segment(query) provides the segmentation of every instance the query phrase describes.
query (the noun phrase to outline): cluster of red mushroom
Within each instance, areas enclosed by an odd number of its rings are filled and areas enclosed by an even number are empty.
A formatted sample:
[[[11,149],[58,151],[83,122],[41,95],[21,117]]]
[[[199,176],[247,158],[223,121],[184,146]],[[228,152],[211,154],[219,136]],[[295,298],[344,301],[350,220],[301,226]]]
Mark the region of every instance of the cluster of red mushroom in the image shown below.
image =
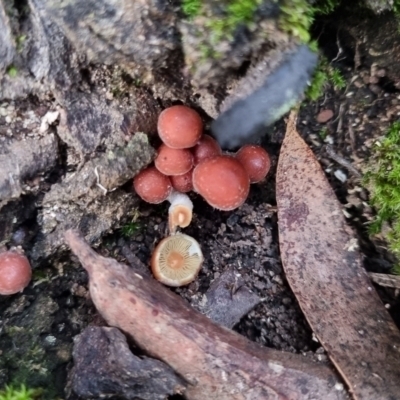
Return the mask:
[[[134,179],[134,187],[137,194],[145,201],[156,204],[171,198],[173,192],[186,193],[193,190],[199,194],[212,206],[217,209],[226,211],[235,209],[243,204],[248,196],[250,183],[254,183],[264,179],[270,169],[270,159],[267,152],[261,146],[251,145],[243,146],[234,156],[223,154],[219,145],[210,135],[203,134],[203,125],[200,115],[189,107],[178,105],[166,109],[160,114],[158,122],[158,132],[163,143],[158,150],[154,165],[140,172]]]
[[[169,228],[171,233],[175,234],[177,227],[185,228],[191,223],[193,205],[186,193],[193,190],[199,194],[212,206],[217,209],[227,211],[232,210],[242,205],[248,196],[250,184],[258,182],[265,178],[270,168],[270,159],[268,154],[262,147],[254,145],[245,145],[234,155],[224,154],[216,140],[207,134],[203,134],[203,123],[199,114],[191,108],[181,105],[177,105],[166,109],[160,114],[158,122],[158,133],[163,143],[158,150],[154,165],[142,170],[134,179],[134,188],[137,194],[146,202],[157,204],[169,199],[171,204],[169,211]],[[187,254],[183,256],[171,250],[172,242],[176,242],[179,248],[193,249],[195,245],[183,244],[189,237],[186,235],[177,237],[171,236],[167,238],[170,245],[166,246],[166,238],[162,243],[163,248],[169,249],[169,255],[159,254],[159,248],[154,252],[158,256],[152,258],[152,267],[154,275],[164,283],[173,286],[188,283],[187,277],[181,281],[186,283],[173,284],[171,277],[163,279],[160,269],[154,260],[171,258],[171,265],[182,265],[184,259],[193,259],[193,254]],[[179,267],[171,275],[179,276]],[[202,260],[202,255],[197,250],[197,259]],[[196,271],[195,276],[200,268],[201,264]],[[164,266],[163,271],[168,271]]]

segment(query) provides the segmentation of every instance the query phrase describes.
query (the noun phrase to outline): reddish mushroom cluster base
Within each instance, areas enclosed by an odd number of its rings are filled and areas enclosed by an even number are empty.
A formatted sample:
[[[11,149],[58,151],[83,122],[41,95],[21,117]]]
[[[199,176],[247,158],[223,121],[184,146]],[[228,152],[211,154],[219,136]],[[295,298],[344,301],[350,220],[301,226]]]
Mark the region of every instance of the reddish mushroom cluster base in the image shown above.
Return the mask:
[[[160,114],[158,122],[158,133],[163,143],[159,148],[153,165],[138,173],[134,179],[134,189],[139,196],[147,202],[157,204],[168,199],[171,203],[169,211],[169,228],[171,233],[175,234],[177,227],[187,227],[191,221],[193,205],[188,196],[184,194],[193,190],[199,194],[213,207],[220,210],[228,211],[240,207],[245,201],[249,193],[250,184],[258,182],[265,178],[270,168],[270,158],[268,154],[262,147],[254,145],[243,146],[235,155],[224,155],[216,140],[210,136],[203,133],[203,123],[199,114],[191,108],[181,105],[177,105],[166,109]],[[182,278],[180,282],[171,282],[167,280],[169,285],[176,286],[189,283],[187,278]],[[172,244],[172,237],[164,239],[163,244],[168,249]],[[171,276],[179,276],[180,272],[175,269]],[[165,240],[171,240],[171,244],[166,245]],[[180,245],[185,241],[179,240]]]
[[[223,155],[219,144],[209,135],[203,135],[203,125],[200,115],[189,107],[178,105],[165,109],[160,115],[158,123],[158,132],[163,143],[158,150],[154,165],[140,172],[134,179],[134,187],[136,192],[141,198],[150,203],[159,203],[167,199],[173,190],[183,193],[193,190],[200,194],[210,205],[217,209],[226,211],[235,209],[243,204],[248,196],[250,183],[258,182],[265,178],[270,168],[270,159],[267,152],[261,146],[251,145],[243,146],[235,156]]]

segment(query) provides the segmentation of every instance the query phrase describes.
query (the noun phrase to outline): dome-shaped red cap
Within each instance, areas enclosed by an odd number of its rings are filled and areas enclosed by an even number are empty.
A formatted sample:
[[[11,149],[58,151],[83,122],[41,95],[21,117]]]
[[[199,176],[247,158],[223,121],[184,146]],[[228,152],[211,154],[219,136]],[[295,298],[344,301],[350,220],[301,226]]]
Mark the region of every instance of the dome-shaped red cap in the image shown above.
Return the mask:
[[[30,264],[26,256],[12,251],[7,251],[0,254],[0,295],[9,295],[17,293],[23,290],[29,283],[31,279],[32,273]]]
[[[205,134],[201,138],[197,144],[193,147],[192,152],[194,156],[194,166],[209,158],[215,157],[221,155],[222,151],[218,143],[215,139],[210,136]]]
[[[188,107],[181,105],[177,105],[168,108],[161,112],[158,121],[158,132],[161,139],[165,144],[171,148],[180,149],[193,147],[199,140],[202,134],[203,128],[203,124],[200,115],[194,110]]]
[[[193,165],[193,156],[190,150],[186,149],[173,149],[169,147],[162,143],[158,150],[157,156],[154,162],[157,169],[162,173],[168,176],[181,175],[186,173],[192,169]]]
[[[249,176],[251,183],[259,182],[264,179],[269,171],[271,164],[270,158],[268,154],[265,149],[260,146],[256,145],[245,145],[236,153],[236,157],[241,164],[242,164]]]
[[[248,175],[243,167],[238,160],[230,156],[223,155],[210,159],[208,159],[196,166],[193,172],[193,184],[194,190],[198,193],[212,206],[220,210],[232,210],[242,205],[248,196],[250,183]]]
[[[171,183],[168,177],[164,175],[160,172],[154,167],[148,167],[140,172],[136,175],[133,182],[134,188],[139,197],[140,197],[145,201],[149,203],[156,204],[160,203],[166,200],[172,189]]]

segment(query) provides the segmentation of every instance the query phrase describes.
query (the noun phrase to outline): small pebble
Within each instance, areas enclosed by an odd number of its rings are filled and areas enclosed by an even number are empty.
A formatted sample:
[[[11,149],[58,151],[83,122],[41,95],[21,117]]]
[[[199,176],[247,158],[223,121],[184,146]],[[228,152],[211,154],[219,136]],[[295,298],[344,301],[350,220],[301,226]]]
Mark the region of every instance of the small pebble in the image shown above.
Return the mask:
[[[323,110],[318,114],[316,118],[318,123],[325,123],[329,121],[333,116],[334,115],[333,111],[329,109],[324,109],[326,110]]]

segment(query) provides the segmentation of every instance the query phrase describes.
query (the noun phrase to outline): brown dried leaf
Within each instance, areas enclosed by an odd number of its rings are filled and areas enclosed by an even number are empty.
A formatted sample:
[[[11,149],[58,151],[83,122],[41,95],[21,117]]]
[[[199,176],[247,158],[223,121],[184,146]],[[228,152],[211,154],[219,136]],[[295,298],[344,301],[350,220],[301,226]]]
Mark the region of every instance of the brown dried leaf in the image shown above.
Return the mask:
[[[284,141],[282,146],[277,173],[277,196],[279,227],[279,237],[283,264],[288,281],[304,313],[314,332],[349,386],[356,399],[398,399],[400,395],[400,334],[374,289],[361,263],[361,259],[357,249],[357,242],[346,225],[340,205],[315,156],[296,131],[296,115],[294,111],[290,116]]]

